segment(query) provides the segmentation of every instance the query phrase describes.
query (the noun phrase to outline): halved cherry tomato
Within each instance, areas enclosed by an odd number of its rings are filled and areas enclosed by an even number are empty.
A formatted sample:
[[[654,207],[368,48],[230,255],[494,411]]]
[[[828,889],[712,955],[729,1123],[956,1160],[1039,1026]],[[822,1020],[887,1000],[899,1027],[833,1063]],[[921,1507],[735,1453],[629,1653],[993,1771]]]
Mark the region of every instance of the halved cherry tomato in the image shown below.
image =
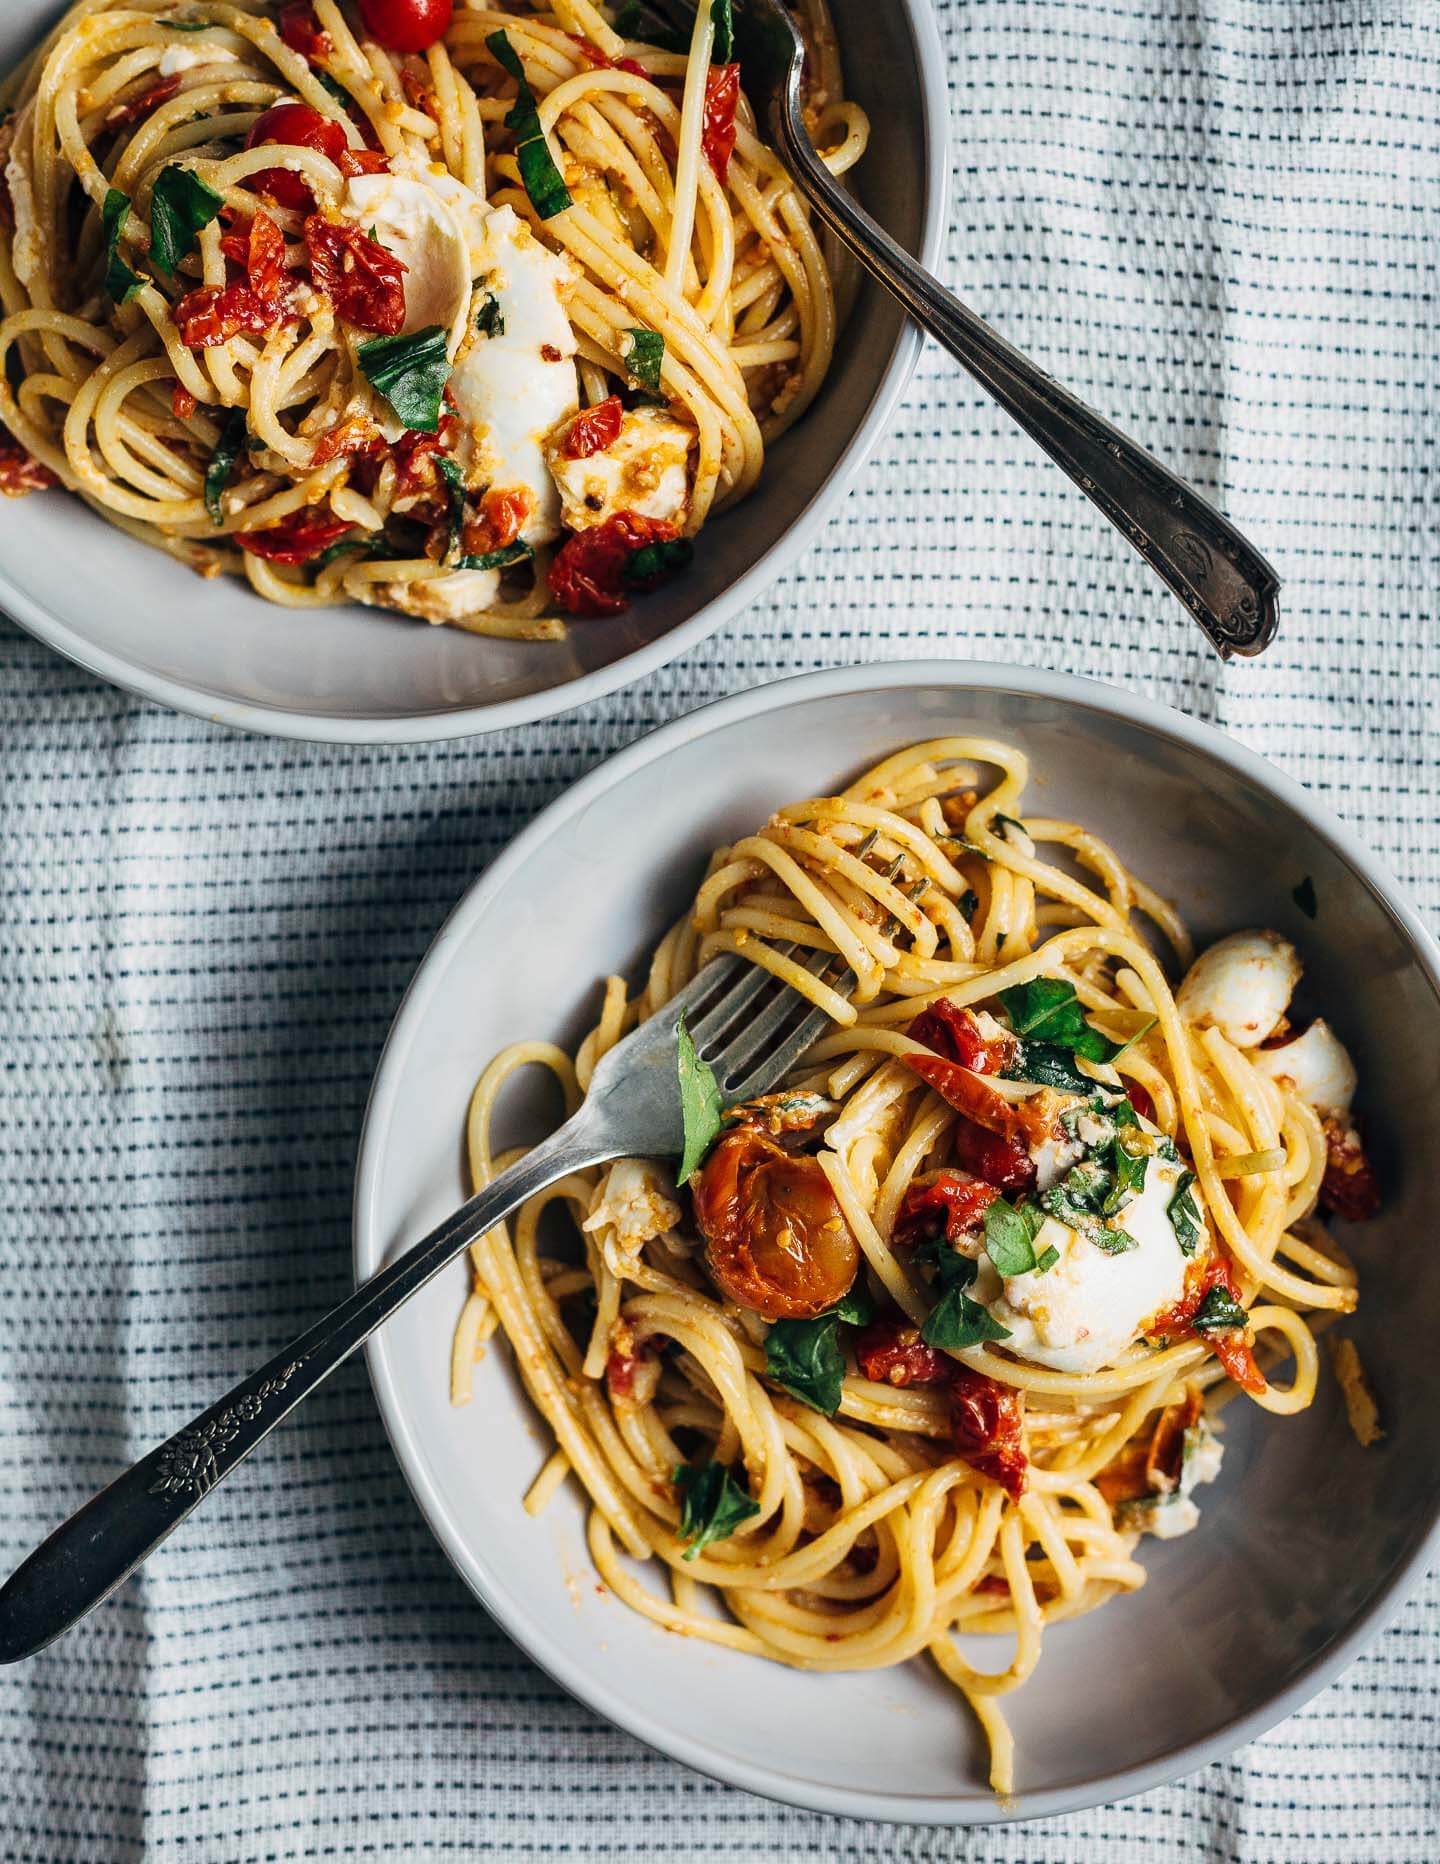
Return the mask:
[[[188,293],[175,305],[172,314],[183,343],[193,349],[215,347],[240,334],[266,335],[283,321],[287,314],[282,303],[264,300],[247,284],[234,284],[224,288],[202,287]]]
[[[1241,1291],[1227,1256],[1217,1250],[1187,1271],[1186,1292],[1178,1303],[1153,1318],[1143,1331],[1151,1339],[1193,1336],[1205,1341],[1232,1381],[1253,1394],[1265,1390],[1267,1385],[1242,1330],[1226,1331],[1197,1330],[1192,1322],[1205,1297],[1215,1288],[1220,1288],[1238,1303]]]
[[[288,565],[302,565],[316,558],[354,527],[350,523],[336,518],[323,507],[311,507],[298,512],[276,525],[263,530],[236,534],[234,540],[244,551],[267,560]]]
[[[618,395],[613,395],[576,414],[566,432],[562,452],[566,459],[587,458],[608,448],[620,435],[623,418],[623,405]]]
[[[404,281],[407,265],[359,229],[345,222],[330,222],[314,213],[305,222],[304,235],[316,287],[330,297],[337,315],[360,329],[384,335],[396,335],[404,325],[406,310]]]
[[[571,616],[596,617],[622,612],[630,602],[624,572],[633,553],[647,544],[675,539],[680,534],[674,524],[623,511],[599,525],[576,533],[567,538],[550,565],[548,585],[558,604]]]
[[[872,1381],[900,1388],[948,1383],[956,1368],[956,1363],[945,1354],[927,1345],[916,1328],[890,1319],[878,1319],[866,1326],[856,1339],[855,1349],[857,1361],[864,1376]]]
[[[1001,1486],[1016,1501],[1026,1488],[1028,1464],[1022,1445],[1023,1394],[969,1368],[956,1364],[950,1390],[953,1441],[956,1451],[969,1465]]]
[[[291,280],[285,267],[286,241],[276,222],[262,210],[257,210],[248,226],[236,225],[222,237],[221,248],[226,257],[245,271],[246,281],[262,302],[281,304],[288,292]]]
[[[860,1252],[819,1163],[811,1157],[792,1155],[750,1126],[723,1137],[691,1184],[696,1221],[707,1242],[707,1265],[712,1278],[730,1298],[770,1319],[812,1318],[838,1302],[854,1283]]]
[[[978,1177],[1001,1189],[1026,1189],[1036,1181],[1030,1146],[1054,1120],[1042,1096],[1014,1103],[980,1077],[1000,1070],[1008,1060],[1013,1038],[984,1038],[972,1013],[941,999],[911,1022],[907,1033],[936,1052],[904,1056],[905,1064],[963,1116],[956,1124],[953,1141],[957,1162]]]
[[[325,59],[333,50],[333,44],[329,34],[320,27],[310,0],[287,0],[279,9],[277,22],[282,40],[290,48],[309,60]]]
[[[491,488],[482,496],[478,514],[467,521],[463,530],[462,543],[465,554],[479,556],[503,548],[515,542],[535,511],[535,500],[530,490],[523,486],[504,488]]]
[[[402,52],[425,52],[442,38],[452,22],[454,0],[359,0],[359,11],[366,31],[381,45]]]
[[[966,1172],[941,1170],[926,1182],[913,1183],[904,1196],[895,1222],[892,1241],[902,1246],[912,1246],[929,1238],[944,1236],[952,1245],[979,1230],[987,1209],[1000,1194],[997,1188]]]
[[[342,421],[325,433],[317,443],[312,454],[311,466],[318,466],[341,457],[378,457],[387,450],[383,435],[367,416],[353,416]]]
[[[1037,1180],[1037,1167],[1022,1141],[1002,1136],[962,1114],[956,1121],[951,1134],[951,1147],[957,1165],[1000,1191],[1026,1191],[1033,1188]]]
[[[957,1006],[948,999],[940,998],[912,1021],[907,1032],[910,1038],[975,1072],[997,1074],[1003,1072],[1018,1046],[1016,1039],[1008,1034],[992,1037],[985,1036],[973,1011]]]
[[[702,146],[710,166],[722,184],[727,180],[729,162],[736,142],[736,116],[740,93],[740,67],[737,62],[724,65],[711,65],[706,76],[703,122]]]
[[[379,151],[351,148],[343,123],[300,102],[283,101],[270,107],[258,118],[247,135],[245,145],[248,150],[271,144],[314,149],[332,161],[346,178],[382,170],[387,160]],[[302,212],[314,208],[314,196],[303,176],[285,167],[259,171],[251,177],[252,186],[282,205]]]

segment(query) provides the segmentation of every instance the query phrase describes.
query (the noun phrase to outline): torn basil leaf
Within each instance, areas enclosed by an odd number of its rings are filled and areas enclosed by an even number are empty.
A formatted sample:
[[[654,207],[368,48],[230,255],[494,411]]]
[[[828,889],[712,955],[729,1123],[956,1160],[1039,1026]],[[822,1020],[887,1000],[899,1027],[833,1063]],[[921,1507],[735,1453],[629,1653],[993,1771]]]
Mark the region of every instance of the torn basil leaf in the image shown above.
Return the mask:
[[[971,1299],[958,1285],[946,1292],[921,1327],[921,1338],[930,1346],[947,1350],[961,1350],[992,1340],[1009,1338],[1011,1332],[994,1319],[987,1308]]]
[[[1015,1207],[1002,1197],[997,1197],[986,1209],[984,1217],[986,1249],[995,1268],[1004,1279],[1030,1272],[1036,1265],[1034,1238],[1045,1221],[1046,1212],[1034,1203]]]
[[[642,546],[629,554],[624,566],[623,575],[625,582],[644,587],[688,567],[694,560],[694,548],[690,539],[682,537],[665,540]]]
[[[1191,1323],[1195,1330],[1203,1333],[1244,1329],[1248,1323],[1248,1314],[1225,1288],[1217,1285],[1208,1291],[1196,1312]]]
[[[167,278],[173,278],[179,262],[193,250],[200,230],[214,220],[224,205],[223,196],[212,189],[192,170],[172,165],[163,169],[154,184],[151,201],[152,261]]]
[[[247,429],[247,413],[243,407],[230,410],[222,425],[219,438],[211,455],[204,481],[204,500],[213,524],[219,527],[223,522],[222,495],[231,477],[234,467],[245,444]]]
[[[503,336],[505,332],[505,322],[498,298],[493,292],[487,291],[483,297],[475,317],[475,327],[482,334],[488,337],[496,337]]]
[[[518,540],[510,544],[479,555],[464,555],[457,560],[455,568],[484,571],[505,568],[533,558],[533,547],[522,541]]]
[[[107,193],[102,210],[102,226],[105,242],[106,262],[104,276],[104,290],[116,305],[128,304],[142,288],[145,281],[120,258],[118,248],[120,236],[131,207],[130,199],[122,191],[112,188]]]
[[[841,1301],[821,1315],[809,1320],[778,1320],[771,1325],[765,1339],[766,1376],[795,1397],[828,1417],[834,1415],[840,1406],[845,1366],[839,1339],[840,1322],[861,1327],[873,1317],[873,1307],[866,1292],[857,1284]]]
[[[443,394],[450,375],[446,330],[436,324],[408,334],[377,338],[358,347],[357,356],[363,373],[409,430],[436,434],[440,427]]]
[[[447,489],[448,517],[447,541],[444,562],[449,565],[458,557],[464,523],[465,493],[463,474],[457,460],[444,454],[436,456],[435,463]]]
[[[662,334],[645,327],[630,327],[626,333],[632,341],[622,359],[632,381],[649,395],[662,400],[661,373],[665,350],[665,340]]]
[[[682,1014],[677,1024],[677,1064],[684,1138],[682,1161],[677,1174],[678,1183],[684,1184],[699,1167],[720,1132],[723,1101],[713,1073],[699,1055]]]
[[[517,161],[525,190],[540,219],[548,219],[569,209],[574,203],[546,143],[533,90],[526,79],[524,68],[504,29],[488,34],[486,44],[503,69],[518,82],[517,100],[505,119],[506,126],[515,132]]]
[[[1203,1218],[1194,1198],[1192,1188],[1196,1181],[1196,1174],[1188,1169],[1181,1172],[1175,1191],[1167,1206],[1167,1213],[1182,1254],[1188,1258],[1193,1256],[1204,1231]]]
[[[1040,977],[999,993],[1015,1035],[1032,1041],[1056,1046],[1095,1063],[1109,1062],[1116,1046],[1089,1025],[1073,985],[1065,980]]]
[[[683,1559],[693,1559],[712,1542],[728,1539],[739,1525],[759,1513],[759,1506],[723,1465],[711,1461],[701,1465],[678,1464],[673,1473],[673,1480],[681,1498],[680,1538],[689,1543]]]
[[[712,0],[711,17],[714,29],[714,35],[711,58],[714,64],[726,64],[732,61],[734,54],[733,0]]]
[[[1059,1261],[1059,1250],[1053,1245],[1049,1245],[1036,1260],[1035,1272],[1041,1274],[1048,1272]]]
[[[1070,1092],[1087,1093],[1095,1086],[1093,1080],[1081,1074],[1075,1066],[1070,1051],[1054,1043],[1021,1040],[1009,1067],[1003,1071],[1002,1078],[1030,1082]]]

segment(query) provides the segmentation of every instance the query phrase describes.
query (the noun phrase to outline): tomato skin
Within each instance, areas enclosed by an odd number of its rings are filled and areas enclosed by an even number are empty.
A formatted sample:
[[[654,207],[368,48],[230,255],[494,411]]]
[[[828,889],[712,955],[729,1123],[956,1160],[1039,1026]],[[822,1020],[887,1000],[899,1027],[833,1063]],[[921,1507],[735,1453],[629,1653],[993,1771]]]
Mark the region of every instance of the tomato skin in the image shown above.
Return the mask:
[[[318,466],[341,457],[376,457],[386,450],[383,436],[367,417],[355,416],[342,421],[321,437],[312,454],[311,466]]]
[[[950,1390],[952,1433],[955,1450],[970,1466],[999,1485],[1017,1502],[1023,1494],[1027,1483],[1028,1462],[1020,1440],[1023,1422],[1023,1394],[969,1368],[956,1364]]]
[[[308,60],[324,59],[332,53],[333,45],[329,34],[320,27],[310,0],[287,0],[279,9],[277,22],[282,40],[290,48]]]
[[[983,1223],[984,1213],[999,1195],[999,1189],[964,1171],[940,1170],[929,1182],[911,1184],[898,1211],[892,1238],[895,1244],[909,1247],[940,1235],[953,1245],[975,1234]]]
[[[402,52],[424,52],[439,41],[450,27],[453,15],[453,0],[359,0],[359,11],[366,31],[382,46]]]
[[[942,997],[912,1021],[907,1031],[910,1038],[974,1072],[996,1074],[1003,1073],[1018,1045],[1015,1038],[1007,1035],[991,1038],[984,1036],[974,1013]]]
[[[1320,1194],[1321,1203],[1333,1214],[1347,1221],[1363,1221],[1373,1218],[1381,1208],[1381,1195],[1377,1177],[1365,1154],[1358,1133],[1333,1116],[1322,1122],[1327,1146],[1327,1163]]]
[[[567,33],[581,56],[592,69],[617,69],[645,78],[649,75],[638,61],[627,57],[612,61],[589,40],[578,35]]]
[[[678,527],[666,521],[651,519],[632,512],[621,512],[600,525],[570,535],[552,561],[548,577],[549,588],[557,603],[571,616],[592,618],[620,613],[629,605],[629,592],[625,583],[625,569],[633,553],[649,543],[674,540],[679,534]]]
[[[61,482],[52,471],[35,459],[21,443],[12,436],[6,428],[0,425],[0,497],[17,498],[33,492],[53,488]]]
[[[949,1383],[956,1363],[943,1353],[925,1344],[916,1328],[888,1319],[878,1319],[866,1326],[856,1339],[855,1350],[858,1364],[865,1377],[875,1382],[899,1388]]]
[[[142,119],[178,93],[181,81],[177,73],[169,77],[161,79],[134,98],[111,109],[105,117],[105,128],[112,130],[122,128]]]
[[[285,101],[273,105],[259,117],[246,136],[246,150],[273,143],[314,149],[338,165],[349,144],[343,125],[302,103]],[[291,170],[278,168],[259,171],[251,177],[251,185],[283,206],[303,212],[314,206],[313,193],[303,176]]]
[[[339,520],[320,507],[311,507],[298,512],[274,526],[258,531],[236,534],[233,541],[248,553],[272,562],[294,566],[310,562],[355,527],[347,521]]]
[[[199,405],[197,397],[186,388],[178,379],[172,389],[172,414],[177,420],[188,421],[195,413]]]
[[[711,1278],[730,1298],[770,1319],[814,1318],[841,1299],[852,1287],[859,1265],[859,1250],[819,1163],[813,1158],[790,1154],[752,1127],[742,1127],[722,1138],[691,1182],[695,1218],[707,1244],[706,1261]]]
[[[172,315],[185,347],[193,349],[216,347],[238,334],[266,335],[283,321],[287,314],[282,304],[264,301],[247,283],[223,287],[202,287],[188,293],[175,305]]]
[[[1037,1171],[1030,1156],[1032,1114],[1024,1103],[1012,1103],[978,1076],[998,1072],[1007,1064],[1015,1046],[1013,1037],[985,1038],[973,1013],[942,998],[912,1021],[906,1033],[935,1052],[904,1057],[905,1064],[961,1114],[952,1141],[957,1164],[1001,1190],[1025,1190],[1034,1186]]]
[[[286,244],[284,236],[275,221],[262,210],[257,210],[247,229],[238,226],[225,234],[221,241],[221,248],[226,257],[245,271],[247,284],[263,302],[280,304],[292,283],[285,267]]]
[[[951,1134],[951,1148],[957,1164],[1001,1192],[1023,1192],[1033,1190],[1037,1181],[1037,1169],[1025,1146],[1017,1140],[995,1132],[962,1114],[957,1120]]]
[[[1153,1099],[1146,1089],[1137,1082],[1129,1081],[1126,1085],[1126,1092],[1132,1106],[1137,1114],[1153,1123],[1156,1115],[1155,1105]]]
[[[316,213],[305,221],[304,234],[314,282],[331,300],[337,316],[360,329],[382,335],[396,335],[403,327],[406,313],[405,264],[354,225],[328,221]]]
[[[613,395],[574,416],[566,433],[562,454],[568,459],[586,458],[607,449],[620,435],[623,419],[623,405],[618,395]]]
[[[702,145],[708,162],[722,185],[727,181],[729,162],[736,142],[736,116],[740,93],[740,67],[737,62],[721,66],[711,65],[706,75]]]

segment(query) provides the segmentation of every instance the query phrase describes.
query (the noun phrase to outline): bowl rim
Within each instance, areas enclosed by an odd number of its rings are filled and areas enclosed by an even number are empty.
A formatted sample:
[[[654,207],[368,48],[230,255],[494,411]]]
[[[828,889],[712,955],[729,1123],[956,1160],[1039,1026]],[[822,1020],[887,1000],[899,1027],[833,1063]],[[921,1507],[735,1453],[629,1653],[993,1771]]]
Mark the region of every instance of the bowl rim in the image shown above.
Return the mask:
[[[1148,698],[1078,675],[990,661],[900,660],[840,667],[798,675],[713,701],[637,739],[597,766],[543,809],[469,886],[440,928],[403,995],[377,1067],[361,1130],[353,1211],[353,1267],[358,1281],[379,1267],[382,1164],[410,1041],[446,968],[441,961],[522,870],[530,854],[607,790],[681,746],[735,723],[806,701],[919,685],[1047,699],[1135,725],[1210,757],[1295,814],[1352,868],[1391,918],[1439,997],[1440,948],[1383,862],[1294,779],[1217,728]],[[1131,1797],[1192,1773],[1267,1732],[1322,1690],[1390,1625],[1440,1554],[1440,1497],[1431,1498],[1429,1525],[1353,1624],[1310,1660],[1287,1686],[1219,1733],[1184,1744],[1135,1767],[1004,1799],[891,1794],[817,1784],[735,1758],[711,1743],[674,1733],[640,1709],[617,1706],[553,1634],[493,1578],[482,1550],[468,1544],[451,1519],[406,1414],[382,1329],[364,1349],[381,1418],[411,1492],[450,1561],[500,1627],[551,1678],[607,1721],[712,1779],[803,1810],[902,1824],[978,1825],[1055,1816]]]
[[[885,372],[836,463],[789,529],[738,579],[678,626],[596,670],[512,700],[416,712],[401,716],[360,712],[335,717],[269,703],[226,699],[188,682],[136,667],[125,655],[95,644],[51,608],[20,589],[0,562],[0,610],[34,637],[82,669],[133,695],[214,723],[289,740],[342,744],[415,744],[481,736],[564,714],[643,678],[711,635],[758,599],[806,552],[852,485],[884,433],[916,370],[925,338],[917,324],[903,316]],[[917,258],[933,273],[942,267],[949,208],[951,139],[945,53],[932,0],[899,0],[912,36],[920,82],[917,103],[925,145],[924,200]]]

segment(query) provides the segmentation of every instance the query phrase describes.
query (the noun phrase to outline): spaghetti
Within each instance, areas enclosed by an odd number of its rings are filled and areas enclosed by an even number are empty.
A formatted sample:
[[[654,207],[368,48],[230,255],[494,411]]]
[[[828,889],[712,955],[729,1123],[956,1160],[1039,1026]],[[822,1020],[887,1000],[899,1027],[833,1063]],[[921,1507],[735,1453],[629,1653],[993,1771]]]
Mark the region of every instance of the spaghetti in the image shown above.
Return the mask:
[[[242,572],[266,599],[300,609],[356,599],[493,636],[558,638],[565,617],[611,614],[685,565],[706,519],[755,487],[768,446],[807,409],[831,364],[838,320],[831,262],[777,156],[760,138],[728,47],[725,8],[700,6],[689,44],[648,42],[645,9],[562,0],[545,9],[414,0],[80,0],[0,94],[12,111],[0,132],[0,418],[12,439],[0,452],[0,491],[63,484],[118,526],[208,575]],[[824,0],[803,0],[810,130],[832,173],[845,173],[865,151],[865,114],[846,99]]]
[[[686,1187],[659,1162],[631,1159],[557,1183],[473,1247],[473,1285],[453,1341],[452,1398],[468,1401],[474,1363],[498,1328],[556,1442],[525,1504],[535,1513],[572,1473],[587,1492],[590,1552],[607,1587],[665,1628],[808,1670],[889,1666],[927,1652],[972,1706],[990,1746],[993,1787],[1011,1790],[1015,1763],[1001,1700],[1036,1669],[1044,1629],[1141,1586],[1140,1533],[1175,1534],[1195,1525],[1194,1489],[1219,1471],[1218,1411],[1238,1392],[1280,1416],[1308,1407],[1317,1387],[1316,1333],[1356,1305],[1355,1271],[1314,1213],[1371,1214],[1376,1189],[1348,1111],[1354,1070],[1326,1023],[1287,1023],[1299,958],[1275,933],[1236,934],[1196,960],[1178,915],[1083,825],[1022,814],[1027,760],[1005,744],[957,737],[918,745],[887,758],[839,795],[800,801],[713,858],[692,910],[662,939],[638,996],[611,977],[599,1020],[574,1057],[543,1041],[508,1048],[482,1074],[469,1111],[467,1144],[477,1189],[511,1160],[491,1140],[497,1098],[520,1068],[548,1069],[573,1112],[601,1055],[719,953],[736,953],[791,983],[834,1021],[779,1093],[726,1114]],[[541,1248],[542,1219],[553,1203],[574,1218],[584,1249],[568,1260]],[[1003,1669],[975,1668],[958,1635],[985,1632],[1011,1640]],[[1155,951],[1160,944],[1187,974],[1175,992]]]

